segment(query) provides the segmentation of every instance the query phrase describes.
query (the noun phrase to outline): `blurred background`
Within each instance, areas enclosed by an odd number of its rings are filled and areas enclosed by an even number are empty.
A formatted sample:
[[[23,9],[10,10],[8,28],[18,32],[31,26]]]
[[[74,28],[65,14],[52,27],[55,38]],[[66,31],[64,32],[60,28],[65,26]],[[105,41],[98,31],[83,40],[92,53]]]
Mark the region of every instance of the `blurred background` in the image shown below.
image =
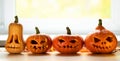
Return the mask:
[[[1,40],[3,37],[2,37],[3,35],[7,37],[6,35],[8,35],[8,25],[12,22],[14,21],[14,16],[16,16],[17,15],[19,19],[19,24],[20,22],[23,26],[23,31],[24,35],[34,34],[35,32],[34,26],[38,26],[41,32],[42,33],[51,34],[49,35],[58,34],[65,34],[66,32],[66,26],[69,26],[73,34],[87,35],[89,33],[93,31],[98,24],[98,19],[100,19],[100,17],[103,21],[103,26],[115,33],[118,37],[120,34],[120,11],[120,3],[119,5],[120,0],[0,0],[0,36]]]

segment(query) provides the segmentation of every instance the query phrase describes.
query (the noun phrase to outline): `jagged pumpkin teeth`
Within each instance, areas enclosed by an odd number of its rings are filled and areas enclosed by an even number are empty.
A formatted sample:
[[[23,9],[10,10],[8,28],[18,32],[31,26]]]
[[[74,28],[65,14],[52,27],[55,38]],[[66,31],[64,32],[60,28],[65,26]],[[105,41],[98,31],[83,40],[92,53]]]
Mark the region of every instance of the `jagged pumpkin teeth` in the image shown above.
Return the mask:
[[[8,38],[5,45],[6,50],[10,53],[20,53],[24,50],[25,46],[23,39],[23,33],[22,35],[23,29],[22,25],[18,23],[18,18],[19,17],[15,16],[15,20],[14,23],[10,23],[9,26],[9,30],[8,34],[9,32]]]
[[[50,49],[52,45],[52,41],[50,37],[49,36],[44,34],[45,35],[41,34],[40,34],[39,30],[36,26],[35,28],[36,30],[36,34],[34,35],[29,36],[26,41],[26,43],[27,49],[33,53],[45,53]]]
[[[115,34],[110,31],[106,29],[102,26],[102,21],[103,20],[99,19],[99,23],[97,27],[96,28],[95,32],[92,33],[88,35],[85,39],[85,45],[87,49],[88,49],[93,53],[111,53],[114,49],[115,51],[115,49],[117,45],[117,39],[115,35],[113,35]]]

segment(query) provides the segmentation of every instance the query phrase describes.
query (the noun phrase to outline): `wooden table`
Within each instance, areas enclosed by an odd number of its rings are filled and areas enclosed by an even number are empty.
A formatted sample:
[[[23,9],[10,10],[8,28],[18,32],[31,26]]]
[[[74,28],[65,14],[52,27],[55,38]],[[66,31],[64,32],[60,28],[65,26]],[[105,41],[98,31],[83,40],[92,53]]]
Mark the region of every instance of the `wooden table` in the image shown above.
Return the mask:
[[[46,54],[32,54],[29,52],[23,52],[20,54],[10,54],[7,52],[6,52],[4,48],[0,48],[0,61],[120,61],[120,51],[117,52],[112,54],[93,54],[89,52],[78,52],[78,54],[73,54],[69,55],[71,54],[67,55],[66,53],[66,55],[64,54],[60,54],[57,52],[49,52]]]
[[[2,47],[1,49],[0,47],[0,61],[120,61],[120,51],[117,52],[112,54],[93,54],[89,52],[78,52],[78,54],[64,55],[66,54],[60,54],[57,52],[48,52],[48,54],[32,54],[28,52],[23,52],[20,54],[10,54],[7,52],[6,51],[4,47]],[[1,42],[2,46],[4,46],[5,42],[6,41],[3,41],[2,44]],[[120,40],[118,43],[118,47],[120,47]],[[3,40],[5,40],[7,37],[5,36],[1,38],[5,38]],[[50,36],[53,38],[54,36],[55,35]],[[28,36],[27,34],[26,39]]]

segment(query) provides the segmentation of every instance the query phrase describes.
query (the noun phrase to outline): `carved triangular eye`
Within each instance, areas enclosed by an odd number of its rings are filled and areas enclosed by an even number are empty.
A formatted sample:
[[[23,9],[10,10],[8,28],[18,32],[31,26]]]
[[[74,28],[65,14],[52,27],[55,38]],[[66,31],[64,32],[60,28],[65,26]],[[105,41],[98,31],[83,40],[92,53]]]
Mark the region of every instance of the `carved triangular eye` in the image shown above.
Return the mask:
[[[96,43],[100,41],[100,39],[94,37],[94,42]]]
[[[60,43],[66,42],[64,40],[60,39],[59,40]]]
[[[72,40],[69,42],[74,43],[76,42],[76,40]]]
[[[15,43],[19,44],[18,37],[16,37],[15,42]]]
[[[108,37],[105,39],[109,42],[112,42],[112,37]]]
[[[41,44],[45,43],[45,40],[43,40],[39,43]]]
[[[32,39],[31,44],[39,44],[34,40],[33,41]]]
[[[15,40],[15,43],[19,44],[18,40]]]
[[[8,43],[12,43],[13,41],[13,37],[12,35],[10,42]]]

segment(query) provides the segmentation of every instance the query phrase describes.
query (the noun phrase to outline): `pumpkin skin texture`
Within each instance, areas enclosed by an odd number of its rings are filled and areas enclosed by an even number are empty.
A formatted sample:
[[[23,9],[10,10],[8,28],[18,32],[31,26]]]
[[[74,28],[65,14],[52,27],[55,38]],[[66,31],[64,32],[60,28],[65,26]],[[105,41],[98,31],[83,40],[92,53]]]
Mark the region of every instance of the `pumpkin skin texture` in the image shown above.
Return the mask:
[[[39,34],[39,31],[37,27],[36,26],[37,31],[35,32],[38,32],[34,35],[29,36],[26,41],[26,45],[28,50],[31,51],[31,52],[36,54],[37,53],[45,53],[51,48],[52,44],[52,38],[51,40],[50,36],[43,34]]]
[[[88,35],[87,36],[85,39],[85,45],[87,49],[88,49],[93,53],[112,53],[113,49],[114,51],[117,45],[117,39],[115,35],[113,35],[115,34],[110,31],[106,29],[102,26],[102,21],[103,20],[99,19],[99,23],[97,27],[96,26],[96,30],[92,33]]]
[[[23,29],[22,25],[18,23],[18,18],[19,17],[15,16],[15,22],[14,23],[10,23],[9,28],[9,33],[8,31],[9,35],[5,45],[6,50],[10,53],[20,53],[24,50],[25,46],[23,38]]]
[[[58,51],[63,54],[73,54],[78,52],[83,46],[83,38],[81,36],[77,35],[70,35],[71,33],[69,28],[67,27],[66,26],[67,30],[67,34],[69,35],[60,35],[54,38],[53,41],[53,47]]]

